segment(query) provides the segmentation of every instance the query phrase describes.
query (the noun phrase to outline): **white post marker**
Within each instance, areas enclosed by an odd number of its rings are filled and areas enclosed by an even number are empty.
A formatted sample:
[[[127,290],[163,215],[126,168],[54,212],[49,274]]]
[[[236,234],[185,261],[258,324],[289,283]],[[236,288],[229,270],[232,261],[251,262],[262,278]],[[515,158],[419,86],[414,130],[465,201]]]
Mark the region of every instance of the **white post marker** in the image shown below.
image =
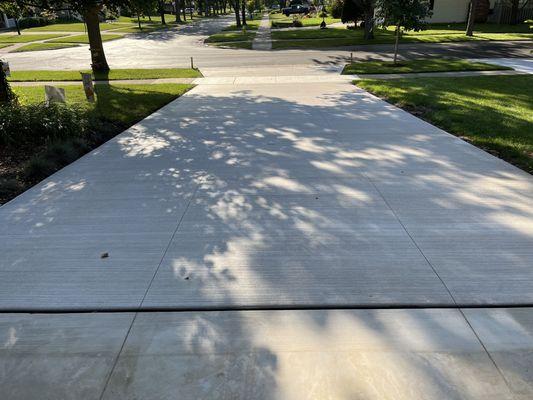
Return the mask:
[[[6,77],[10,77],[10,69],[9,62],[1,62],[1,66],[4,73]]]
[[[45,85],[45,100],[47,104],[56,102],[65,103],[65,90],[62,88],[55,87],[53,86]]]
[[[95,102],[95,95],[94,86],[92,78],[92,74],[88,73],[85,73],[81,72],[82,79],[84,91],[87,99],[90,102]]]

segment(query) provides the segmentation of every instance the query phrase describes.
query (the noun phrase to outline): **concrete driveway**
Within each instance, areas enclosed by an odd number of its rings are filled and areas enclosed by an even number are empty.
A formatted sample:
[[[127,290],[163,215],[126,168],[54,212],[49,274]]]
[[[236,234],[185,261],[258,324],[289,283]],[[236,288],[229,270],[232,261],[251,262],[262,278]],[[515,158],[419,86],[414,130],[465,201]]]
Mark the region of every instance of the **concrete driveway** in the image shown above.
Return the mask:
[[[203,37],[231,21],[231,17],[185,27],[187,36],[173,31],[105,43],[112,67],[187,66],[192,55],[207,77],[193,90],[0,208],[0,390],[5,399],[341,399],[529,399],[533,397],[533,230],[533,181],[530,175],[352,86],[338,71],[350,53],[345,50],[267,52],[208,48],[200,44]],[[458,43],[445,45],[403,46],[403,54],[450,54],[527,57],[528,44]],[[7,55],[13,68],[87,68],[87,48]],[[360,58],[389,56],[389,46],[373,46],[355,54]]]
[[[220,76],[213,70],[211,84],[203,84],[0,208],[0,374],[0,387],[8,399],[202,399],[290,399],[313,398],[356,399],[525,399],[533,396],[531,369],[533,347],[533,279],[533,180],[528,174],[344,82],[327,79],[332,75],[318,71],[291,84],[291,76],[255,76],[253,82]]]

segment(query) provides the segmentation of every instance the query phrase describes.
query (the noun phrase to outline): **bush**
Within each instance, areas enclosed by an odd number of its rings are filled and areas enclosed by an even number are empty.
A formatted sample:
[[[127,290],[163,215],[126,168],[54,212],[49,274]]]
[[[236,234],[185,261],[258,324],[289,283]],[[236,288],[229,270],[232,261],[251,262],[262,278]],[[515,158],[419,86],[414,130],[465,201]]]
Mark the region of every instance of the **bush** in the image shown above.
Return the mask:
[[[42,180],[58,170],[74,161],[84,154],[89,150],[89,146],[81,139],[72,139],[53,143],[49,146],[43,152],[33,156],[25,166],[24,171],[24,178],[26,182],[33,183],[38,182]]]
[[[82,137],[87,131],[89,122],[84,112],[78,108],[55,103],[48,104],[40,103],[42,104],[20,105],[15,103],[0,107],[0,146],[4,146],[8,148],[20,147],[25,148],[42,146],[54,141]]]
[[[47,25],[53,22],[54,21],[47,18],[41,17],[26,17],[19,20],[19,25],[20,29],[27,29],[27,28],[43,26]]]
[[[295,27],[303,27],[303,25],[301,21],[299,20],[294,20],[292,24],[294,28]]]

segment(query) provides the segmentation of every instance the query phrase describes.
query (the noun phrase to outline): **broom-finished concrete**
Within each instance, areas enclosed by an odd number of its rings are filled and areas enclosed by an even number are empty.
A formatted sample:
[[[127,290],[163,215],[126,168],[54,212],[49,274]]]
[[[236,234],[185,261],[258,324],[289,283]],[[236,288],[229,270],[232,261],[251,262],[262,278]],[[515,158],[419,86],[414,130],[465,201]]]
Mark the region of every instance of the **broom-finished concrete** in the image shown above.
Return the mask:
[[[0,386],[6,399],[221,399],[291,399],[314,398],[353,399],[527,399],[532,397],[533,312],[529,309],[341,310],[345,307],[454,307],[458,305],[526,305],[533,301],[533,183],[530,175],[344,82],[306,83],[300,76],[299,83],[225,84],[201,85],[112,140],[0,208],[0,308],[4,311],[131,311],[91,314],[4,314],[0,316]],[[135,312],[140,310],[190,310],[179,312]],[[305,306],[317,310],[287,310]]]

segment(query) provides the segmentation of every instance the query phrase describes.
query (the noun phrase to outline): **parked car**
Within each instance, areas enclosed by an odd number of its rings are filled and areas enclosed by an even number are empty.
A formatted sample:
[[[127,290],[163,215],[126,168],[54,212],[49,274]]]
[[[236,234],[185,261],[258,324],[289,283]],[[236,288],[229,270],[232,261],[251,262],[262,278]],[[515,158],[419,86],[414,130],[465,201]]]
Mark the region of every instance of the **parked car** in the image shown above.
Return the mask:
[[[305,14],[309,13],[310,9],[311,8],[307,5],[303,4],[298,4],[285,8],[282,9],[282,13],[287,16],[288,16],[292,14]]]
[[[269,8],[272,10],[278,10],[280,9],[280,5],[278,4],[274,4]]]
[[[282,9],[282,13],[288,16],[292,14],[306,14],[310,12],[311,7],[308,1],[306,0],[292,0],[289,5],[290,6]]]

